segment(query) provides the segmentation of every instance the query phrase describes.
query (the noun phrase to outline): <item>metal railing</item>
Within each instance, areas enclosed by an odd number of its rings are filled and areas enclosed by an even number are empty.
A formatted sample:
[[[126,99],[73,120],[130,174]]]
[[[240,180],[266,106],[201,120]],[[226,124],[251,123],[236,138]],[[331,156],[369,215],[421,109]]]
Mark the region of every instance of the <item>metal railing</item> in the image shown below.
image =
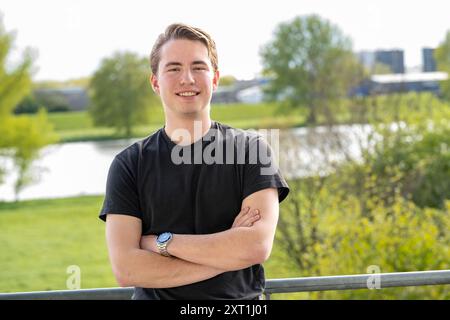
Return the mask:
[[[278,293],[286,293],[316,291],[360,289],[398,287],[450,284],[450,270],[437,270],[433,271],[408,272],[394,273],[378,273],[355,275],[331,276],[312,277],[277,279],[270,279],[266,281],[266,288],[264,293],[267,299],[270,299],[271,294]],[[124,300],[131,299],[133,292],[133,288],[103,288],[99,289],[67,290],[8,293],[0,293],[0,300],[110,300]]]

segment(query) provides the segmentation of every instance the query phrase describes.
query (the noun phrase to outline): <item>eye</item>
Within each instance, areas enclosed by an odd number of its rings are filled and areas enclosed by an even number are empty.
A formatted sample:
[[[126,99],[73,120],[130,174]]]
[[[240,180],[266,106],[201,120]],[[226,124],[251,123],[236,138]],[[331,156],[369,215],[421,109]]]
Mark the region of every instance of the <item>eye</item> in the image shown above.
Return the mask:
[[[174,72],[179,71],[179,68],[172,68],[167,70],[169,72]]]
[[[197,71],[202,71],[207,70],[207,68],[202,66],[198,66],[200,67],[194,67],[194,70]]]

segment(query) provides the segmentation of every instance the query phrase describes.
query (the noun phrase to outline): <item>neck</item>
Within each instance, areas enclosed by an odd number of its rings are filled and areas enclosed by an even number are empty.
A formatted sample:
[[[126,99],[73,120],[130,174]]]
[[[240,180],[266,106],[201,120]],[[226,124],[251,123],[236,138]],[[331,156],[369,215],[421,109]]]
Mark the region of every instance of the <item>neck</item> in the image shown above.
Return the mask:
[[[190,144],[200,139],[207,133],[211,126],[211,120],[209,112],[209,108],[205,108],[207,112],[203,112],[199,114],[191,114],[179,116],[180,115],[175,116],[172,114],[168,114],[166,109],[165,125],[164,129],[166,133],[174,142],[182,144]],[[182,133],[183,137],[180,137]],[[187,137],[184,135],[187,134]]]

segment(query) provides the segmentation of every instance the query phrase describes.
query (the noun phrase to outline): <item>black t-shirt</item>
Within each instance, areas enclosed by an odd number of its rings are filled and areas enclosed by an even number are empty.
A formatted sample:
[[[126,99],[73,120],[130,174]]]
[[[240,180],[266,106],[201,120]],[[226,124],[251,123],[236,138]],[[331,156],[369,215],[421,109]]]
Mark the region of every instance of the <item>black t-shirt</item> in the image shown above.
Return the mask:
[[[177,234],[212,234],[230,229],[244,199],[254,192],[271,187],[278,188],[280,202],[286,197],[289,191],[288,186],[275,165],[270,146],[263,157],[256,150],[262,150],[269,145],[256,133],[233,128],[213,121],[211,127],[204,137],[191,145],[182,147],[171,141],[163,128],[146,138],[135,143],[116,155],[111,165],[108,175],[105,199],[99,217],[105,221],[107,214],[124,214],[140,218],[142,222],[142,235],[156,235],[168,231]],[[261,294],[265,286],[263,265],[257,264],[242,270],[226,272],[204,281],[178,287],[161,289],[143,288],[135,288],[134,298],[139,299],[251,299]]]

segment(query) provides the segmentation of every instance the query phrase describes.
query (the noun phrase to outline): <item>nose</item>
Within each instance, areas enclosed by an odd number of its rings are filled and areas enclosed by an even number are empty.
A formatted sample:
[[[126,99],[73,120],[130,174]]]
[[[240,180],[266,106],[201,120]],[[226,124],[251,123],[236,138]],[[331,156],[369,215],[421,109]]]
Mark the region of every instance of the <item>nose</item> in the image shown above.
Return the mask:
[[[183,72],[182,73],[180,81],[182,85],[189,84],[194,84],[195,82],[195,80],[192,74],[191,70],[187,69],[189,70],[187,70]]]

